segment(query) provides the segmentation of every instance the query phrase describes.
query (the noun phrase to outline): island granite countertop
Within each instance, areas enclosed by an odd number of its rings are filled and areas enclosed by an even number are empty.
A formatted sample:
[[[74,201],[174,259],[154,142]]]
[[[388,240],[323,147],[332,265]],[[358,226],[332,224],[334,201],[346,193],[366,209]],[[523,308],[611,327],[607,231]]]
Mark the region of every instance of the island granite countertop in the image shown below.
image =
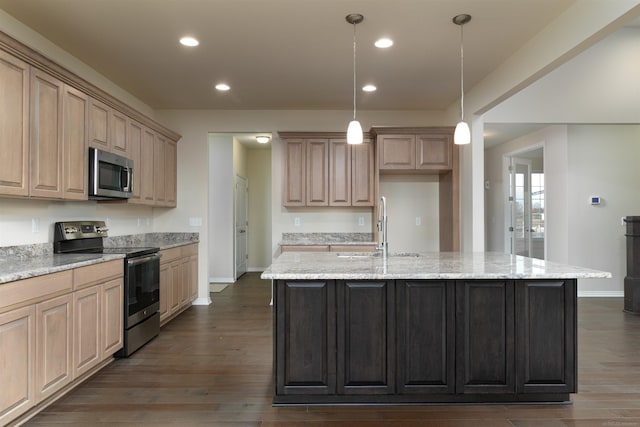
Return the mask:
[[[556,279],[612,278],[612,273],[531,258],[494,252],[445,252],[390,254],[385,263],[379,253],[318,253],[286,252],[275,259],[270,267],[262,273],[261,278],[268,279],[301,280],[328,279],[359,280],[428,279]]]

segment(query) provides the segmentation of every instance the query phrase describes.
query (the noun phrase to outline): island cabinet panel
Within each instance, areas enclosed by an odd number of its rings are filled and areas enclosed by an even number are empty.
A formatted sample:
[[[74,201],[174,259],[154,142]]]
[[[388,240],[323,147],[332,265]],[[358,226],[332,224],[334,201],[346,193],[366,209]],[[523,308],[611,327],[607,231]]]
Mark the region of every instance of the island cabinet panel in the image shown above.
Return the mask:
[[[523,280],[517,282],[516,293],[516,305],[518,309],[516,314],[517,360],[517,388],[519,393],[576,393],[576,280]]]
[[[359,395],[376,394],[395,394],[395,302],[394,281],[338,281],[337,286],[337,294],[336,298],[337,308],[337,388],[339,394],[355,394]]]
[[[276,342],[274,347],[276,363],[276,393],[282,395],[292,394],[297,395],[331,395],[336,393],[336,342],[335,327],[335,287],[333,281],[278,281],[276,289]]]
[[[515,385],[514,282],[510,280],[501,281],[481,280],[461,280],[456,283],[456,337],[457,341],[456,382],[456,392],[468,394],[501,393],[515,393]]]
[[[408,394],[455,393],[455,282],[442,280],[400,280],[396,282],[397,304],[398,349],[397,353],[398,379],[398,394]]]

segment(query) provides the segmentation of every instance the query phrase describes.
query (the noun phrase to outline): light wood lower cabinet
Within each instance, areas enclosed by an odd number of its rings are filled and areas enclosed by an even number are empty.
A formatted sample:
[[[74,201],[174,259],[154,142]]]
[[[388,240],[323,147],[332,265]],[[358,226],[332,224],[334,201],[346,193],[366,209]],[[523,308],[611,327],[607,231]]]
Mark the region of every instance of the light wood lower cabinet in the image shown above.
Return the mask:
[[[198,282],[198,276],[197,272],[198,264],[198,248],[197,243],[160,251],[161,258],[160,271],[160,293],[159,312],[161,325],[163,325],[186,309],[191,306],[192,301],[197,298]]]
[[[69,383],[73,377],[73,350],[72,346],[73,326],[73,299],[72,294],[67,294],[35,305],[36,317],[36,392],[38,401],[48,397]]]
[[[92,373],[101,368],[122,347],[123,327],[123,260],[116,260],[3,284],[0,288],[0,387],[0,425],[6,425],[41,409],[40,404],[65,392],[72,386],[77,385]]]
[[[0,368],[0,383],[2,387],[0,394],[0,425],[4,425],[8,422],[26,411],[35,404],[35,393],[33,369],[35,362],[35,307],[33,305],[0,314]]]

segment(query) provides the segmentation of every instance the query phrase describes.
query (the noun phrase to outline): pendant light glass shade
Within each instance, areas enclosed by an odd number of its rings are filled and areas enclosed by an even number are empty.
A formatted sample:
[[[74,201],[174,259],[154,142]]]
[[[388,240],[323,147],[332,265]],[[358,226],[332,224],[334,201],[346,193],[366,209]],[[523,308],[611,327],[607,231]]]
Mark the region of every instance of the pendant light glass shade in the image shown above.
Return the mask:
[[[467,123],[461,120],[456,126],[454,133],[454,144],[459,145],[465,145],[470,143],[471,141],[470,129]]]
[[[464,120],[464,54],[463,26],[471,20],[471,16],[467,14],[462,14],[454,17],[452,22],[460,26],[460,87],[461,91],[460,114],[461,114],[460,121],[456,126],[454,133],[454,144],[459,145],[463,145],[470,144],[471,140],[470,129],[468,125]]]
[[[363,21],[364,17],[360,14],[350,14],[346,16],[346,20],[348,23],[353,25],[353,120],[349,123],[347,131],[347,144],[362,144],[363,140],[363,133],[362,128],[359,122],[356,118],[356,25]]]
[[[363,140],[363,131],[360,122],[356,120],[352,120],[348,125],[347,134],[347,144],[362,144]]]

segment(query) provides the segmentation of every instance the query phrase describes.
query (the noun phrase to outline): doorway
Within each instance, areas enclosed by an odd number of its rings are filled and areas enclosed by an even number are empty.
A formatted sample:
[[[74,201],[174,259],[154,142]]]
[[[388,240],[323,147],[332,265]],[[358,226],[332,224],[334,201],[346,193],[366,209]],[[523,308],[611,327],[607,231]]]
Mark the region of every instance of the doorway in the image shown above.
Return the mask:
[[[235,280],[247,272],[248,248],[248,194],[247,179],[239,175],[235,175],[235,180],[234,203],[235,209]]]
[[[505,246],[511,254],[541,259],[545,259],[545,191],[544,168],[544,147],[539,147],[505,156],[506,176],[505,182],[507,199],[505,205],[506,230],[505,235]]]

